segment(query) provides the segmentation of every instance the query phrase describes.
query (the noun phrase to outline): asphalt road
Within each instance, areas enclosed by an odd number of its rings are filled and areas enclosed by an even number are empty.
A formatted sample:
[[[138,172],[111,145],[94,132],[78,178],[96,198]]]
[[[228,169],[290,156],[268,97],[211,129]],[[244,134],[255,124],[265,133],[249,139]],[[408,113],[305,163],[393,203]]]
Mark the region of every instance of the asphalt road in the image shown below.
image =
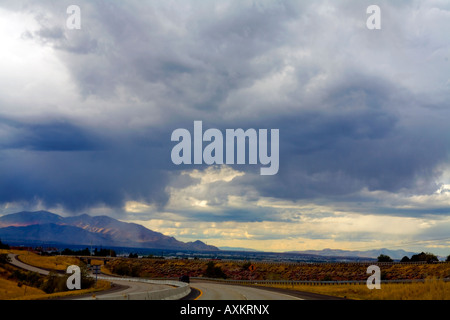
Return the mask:
[[[195,281],[190,284],[193,292],[197,292],[199,294],[192,294],[186,299],[207,300],[340,300],[340,298],[305,292],[301,292],[293,290],[287,290],[271,288],[264,288],[209,282]],[[95,296],[102,296],[106,298],[110,295],[126,294],[150,291],[157,291],[167,289],[168,285],[152,284],[148,283],[122,280],[110,280],[114,285],[113,289],[101,292],[97,292]],[[28,265],[17,260],[17,255],[13,254],[9,254],[12,264],[23,269],[33,271],[45,275],[50,271]],[[80,299],[92,299],[91,295],[78,298]]]
[[[299,298],[279,292],[270,291],[248,286],[244,286],[221,284],[210,282],[197,282],[191,284],[191,288],[197,289],[201,291],[200,295],[196,300],[303,300]]]
[[[124,280],[108,280],[114,284],[114,288],[111,290],[107,290],[100,292],[94,293],[98,296],[106,297],[110,295],[126,294],[142,292],[164,290],[170,287],[166,285],[153,284],[141,282],[132,282]],[[11,260],[11,264],[23,269],[31,271],[36,272],[43,275],[48,275],[49,271],[44,269],[38,268],[24,263],[18,260],[16,254],[8,254]],[[85,296],[78,297],[80,299],[92,299],[92,294],[84,295]],[[77,297],[69,297],[72,299],[77,299]]]
[[[8,255],[11,260],[11,262],[10,263],[20,268],[30,271],[36,272],[43,275],[48,275],[49,273],[49,271],[32,266],[24,263],[18,260],[16,254],[8,254]]]
[[[111,297],[119,295],[124,295],[129,294],[146,292],[151,291],[157,291],[164,290],[170,288],[170,286],[157,284],[152,284],[141,282],[134,282],[136,281],[131,282],[126,280],[107,280],[112,282],[118,289],[114,290],[100,291],[95,293],[95,297],[102,297],[102,299],[108,299],[109,295]],[[91,295],[80,297],[74,297],[75,300],[92,300],[92,293]]]
[[[209,281],[201,281],[196,280],[190,283],[192,291],[190,295],[184,300],[346,300],[346,299],[333,296],[329,296],[310,292],[305,292],[294,290],[276,288],[266,287],[256,287],[240,285],[216,283]]]

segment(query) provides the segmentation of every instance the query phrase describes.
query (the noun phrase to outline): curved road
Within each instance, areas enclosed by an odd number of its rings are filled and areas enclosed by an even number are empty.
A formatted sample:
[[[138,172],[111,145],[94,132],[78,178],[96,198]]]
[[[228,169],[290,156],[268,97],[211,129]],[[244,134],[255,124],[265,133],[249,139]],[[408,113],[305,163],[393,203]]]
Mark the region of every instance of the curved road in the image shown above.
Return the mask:
[[[195,288],[201,291],[201,293],[197,300],[304,300],[284,293],[266,290],[259,288],[247,286],[243,286],[205,282],[196,282],[191,284],[191,288]]]
[[[288,290],[265,288],[227,284],[199,281],[191,282],[191,288],[196,289],[201,293],[194,299],[201,300],[301,300],[308,299],[319,300],[340,299],[340,298],[311,293]],[[106,299],[110,295],[126,294],[150,291],[157,291],[167,289],[168,285],[122,280],[108,280],[116,285],[116,289],[95,293],[96,296],[101,296]],[[7,254],[11,259],[11,264],[21,268],[39,273],[45,275],[49,274],[49,271],[28,265],[18,260],[16,254]],[[92,299],[91,294],[88,296],[77,297],[81,299]]]
[[[108,280],[116,285],[120,289],[107,290],[94,293],[97,296],[107,297],[109,295],[127,294],[151,291],[157,291],[165,289],[171,286],[160,284],[153,284],[142,282],[131,281],[121,280]],[[50,271],[32,266],[24,263],[17,259],[17,254],[8,254],[11,260],[10,263],[20,268],[30,271],[36,272],[43,275],[48,275]],[[79,299],[92,299],[92,294],[80,296]],[[77,297],[69,297],[72,299],[77,299]]]
[[[111,290],[101,291],[94,293],[96,297],[102,297],[102,299],[108,299],[108,297],[112,297],[119,295],[125,295],[129,294],[146,292],[151,291],[158,291],[167,289],[169,286],[161,284],[151,284],[143,282],[130,281],[124,280],[107,280],[113,283],[117,286],[119,286],[120,290]],[[75,297],[72,299],[81,300],[92,300],[92,294],[87,295],[79,297]]]
[[[8,254],[8,256],[10,259],[10,263],[13,265],[26,270],[36,272],[43,275],[48,275],[49,273],[49,271],[39,268],[26,264],[22,262],[17,259],[17,254]]]

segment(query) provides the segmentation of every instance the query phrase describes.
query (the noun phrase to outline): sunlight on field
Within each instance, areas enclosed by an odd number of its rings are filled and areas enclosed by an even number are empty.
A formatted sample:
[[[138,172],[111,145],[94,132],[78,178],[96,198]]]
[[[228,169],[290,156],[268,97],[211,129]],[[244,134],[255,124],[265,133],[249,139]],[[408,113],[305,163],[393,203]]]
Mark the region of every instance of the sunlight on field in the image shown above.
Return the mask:
[[[29,280],[18,280],[14,277],[10,278],[19,268],[6,264],[0,266],[0,300],[36,300],[62,298],[72,296],[87,294],[95,294],[96,292],[106,290],[111,288],[111,283],[103,280],[98,280],[96,284],[92,287],[87,289],[66,291],[48,294],[43,290],[33,286],[25,285],[23,281]],[[79,259],[73,257],[53,256],[40,256],[34,253],[16,250],[9,250],[1,249],[0,254],[6,254],[11,253],[18,254],[19,258],[24,262],[42,268],[56,270],[66,270],[67,266],[80,263]],[[103,263],[103,260],[96,260],[95,264]]]
[[[28,252],[23,253],[23,251],[19,254],[18,259],[24,263],[37,267],[50,270],[63,271],[67,270],[67,267],[71,265],[80,265],[80,260],[74,257],[60,256],[41,256],[34,253]]]
[[[25,285],[19,286],[17,282],[4,279],[0,277],[0,300],[4,300],[17,298],[21,298],[29,296],[36,295],[45,294],[45,292],[39,289],[31,287]]]
[[[51,294],[47,294],[43,292],[25,296],[18,297],[14,300],[43,300],[61,298],[86,294],[94,294],[97,292],[110,289],[111,287],[111,283],[107,281],[103,280],[98,280],[98,281],[95,287],[87,289],[75,290],[56,293]]]
[[[450,277],[450,269],[448,264],[388,264],[382,266],[382,272],[386,280],[409,279],[425,279],[425,282],[403,283],[382,283],[380,290],[375,289],[371,290],[364,284],[330,284],[324,285],[286,284],[266,285],[282,288],[361,300],[450,300],[450,282],[445,282],[441,279]],[[251,272],[247,266],[250,262],[222,261],[216,261],[213,266],[220,269],[226,278],[232,280],[293,280],[319,281],[362,280],[367,279],[366,265],[338,263],[332,264],[273,264],[252,262],[255,267]],[[182,274],[188,274],[192,277],[217,277],[217,275],[208,275],[208,265],[213,262],[203,260],[167,259],[119,259],[109,260],[105,266],[103,259],[94,257],[88,262],[92,265],[100,265],[102,272],[109,274],[116,274],[156,278],[177,277]],[[19,284],[4,277],[0,281],[0,299],[46,299],[76,294],[91,293],[110,288],[110,283],[99,280],[96,288],[52,294],[46,294],[38,289]],[[85,264],[76,257],[68,256],[43,256],[30,252],[24,251],[0,250],[0,253],[16,253],[22,262],[48,270],[65,271],[69,265],[80,265]]]
[[[27,252],[28,251],[20,250],[4,249],[0,249],[0,254],[6,254],[10,253],[17,254],[23,254]]]
[[[99,259],[92,259],[90,264],[93,265],[98,265],[102,266],[104,264],[103,260]]]
[[[446,282],[439,280],[429,279],[422,283],[402,283],[382,284],[380,289],[369,290],[366,285],[362,284],[352,285],[348,284],[344,285],[319,285],[315,286],[309,285],[272,285],[275,287],[315,293],[360,300],[450,300],[450,282]]]

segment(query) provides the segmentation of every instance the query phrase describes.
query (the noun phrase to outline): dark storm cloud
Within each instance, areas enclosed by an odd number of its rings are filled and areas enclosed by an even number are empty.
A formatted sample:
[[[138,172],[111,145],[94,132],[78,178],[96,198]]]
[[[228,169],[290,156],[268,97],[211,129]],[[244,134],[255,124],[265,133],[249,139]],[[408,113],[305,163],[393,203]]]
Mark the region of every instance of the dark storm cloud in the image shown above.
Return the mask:
[[[394,11],[386,16],[393,33],[368,34],[365,28],[365,6],[348,1],[333,6],[333,2],[266,1],[258,2],[204,2],[80,1],[82,16],[82,30],[66,30],[65,25],[67,2],[40,2],[20,1],[21,5],[8,5],[12,9],[32,12],[40,27],[37,31],[24,33],[24,39],[53,48],[68,71],[81,97],[73,106],[93,98],[103,102],[102,110],[95,102],[87,105],[82,125],[78,125],[70,118],[60,122],[0,122],[6,134],[2,138],[2,202],[42,200],[48,206],[61,205],[76,212],[97,205],[121,208],[128,199],[163,205],[168,198],[167,185],[182,180],[172,179],[179,171],[193,168],[173,166],[170,161],[170,133],[178,127],[191,128],[193,120],[203,120],[205,126],[219,128],[280,128],[280,170],[276,176],[266,177],[250,174],[236,178],[229,185],[227,193],[242,195],[246,187],[254,188],[263,196],[292,199],[340,198],[364,189],[396,192],[407,188],[412,193],[431,193],[435,188],[436,168],[448,160],[448,112],[445,98],[448,94],[442,82],[442,70],[448,70],[448,62],[433,60],[433,69],[421,61],[431,56],[414,50],[420,42],[391,20],[397,11],[411,16],[410,6],[403,3],[385,7]],[[431,97],[418,89],[430,81],[444,87]],[[231,210],[223,216],[235,220],[255,217],[238,210]],[[129,115],[144,122],[134,129],[126,120]],[[238,168],[254,174],[255,167],[244,166]],[[118,126],[108,126],[106,119],[114,119]],[[405,51],[417,53],[403,56]]]
[[[380,190],[395,192],[408,189],[411,194],[430,194],[437,190],[436,177],[441,173],[437,168],[448,161],[449,151],[449,139],[446,122],[449,116],[448,110],[433,111],[422,109],[422,113],[409,113],[407,109],[415,110],[416,100],[395,84],[361,74],[355,79],[345,81],[329,92],[326,92],[318,105],[326,106],[325,110],[299,112],[286,117],[274,115],[271,121],[272,126],[280,129],[280,169],[277,175],[272,177],[261,177],[257,176],[236,178],[235,183],[243,183],[254,186],[265,196],[289,199],[326,198],[336,200],[340,197],[346,199],[350,195],[366,187],[369,191]],[[354,92],[365,97],[361,102],[355,104]],[[365,201],[362,197],[353,201]],[[399,112],[399,105],[405,110]]]
[[[148,131],[146,138],[136,133],[129,133],[125,137],[118,135],[106,135],[102,132],[84,129],[68,123],[26,124],[9,121],[10,127],[5,129],[10,131],[15,129],[13,141],[3,141],[0,162],[1,167],[0,176],[0,202],[16,202],[31,206],[40,202],[47,207],[63,206],[68,211],[79,212],[98,206],[104,206],[121,209],[128,199],[137,199],[162,206],[168,200],[163,188],[168,176],[164,173],[166,148],[150,141],[156,136]]]
[[[42,151],[83,151],[94,150],[101,146],[101,142],[87,130],[80,128],[73,124],[66,121],[46,123],[21,123],[17,121],[6,119],[0,119],[0,130],[12,133],[9,139],[5,139],[2,144],[2,148],[7,149],[20,149]]]

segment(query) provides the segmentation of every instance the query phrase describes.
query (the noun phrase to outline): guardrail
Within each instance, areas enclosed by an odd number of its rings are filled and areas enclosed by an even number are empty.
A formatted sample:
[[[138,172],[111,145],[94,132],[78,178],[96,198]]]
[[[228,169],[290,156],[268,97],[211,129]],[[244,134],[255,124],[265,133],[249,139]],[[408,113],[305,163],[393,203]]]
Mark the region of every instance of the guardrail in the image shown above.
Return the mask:
[[[93,296],[92,299],[95,300],[178,300],[186,296],[190,293],[191,289],[188,283],[178,281],[166,280],[153,280],[134,278],[101,277],[97,278],[108,281],[115,281],[120,280],[134,282],[141,282],[153,284],[166,285],[174,286],[176,288],[170,288],[162,290],[154,291],[150,291],[122,294],[99,296]]]
[[[251,285],[297,285],[301,284],[306,285],[327,285],[350,284],[366,284],[367,280],[353,280],[331,281],[300,280],[244,280],[222,279],[213,278],[195,277],[191,277],[191,279],[210,281],[232,284]],[[422,279],[405,279],[401,280],[381,280],[381,283],[412,283],[419,282],[432,281],[434,280]],[[450,282],[450,278],[444,278],[439,280],[446,282]]]

